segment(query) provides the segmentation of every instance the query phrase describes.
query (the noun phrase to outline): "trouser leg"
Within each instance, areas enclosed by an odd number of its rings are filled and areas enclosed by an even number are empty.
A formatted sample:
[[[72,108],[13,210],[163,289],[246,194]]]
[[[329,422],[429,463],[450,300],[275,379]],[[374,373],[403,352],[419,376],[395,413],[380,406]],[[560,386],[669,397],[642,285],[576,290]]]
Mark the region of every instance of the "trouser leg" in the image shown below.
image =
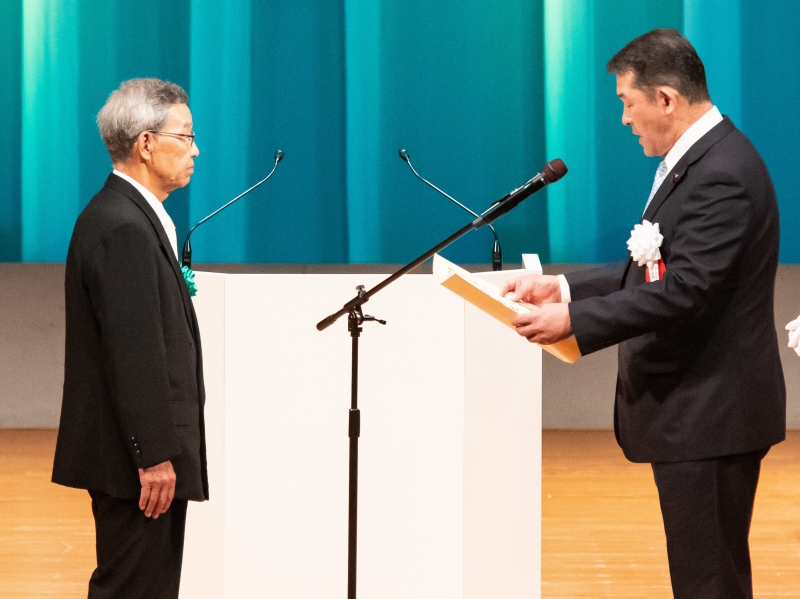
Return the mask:
[[[698,461],[652,464],[660,501],[666,536],[670,573],[674,597],[678,599],[752,599],[752,581],[748,538],[761,461],[768,449],[750,453]]]
[[[137,499],[118,499],[100,492],[90,491],[96,530],[97,567],[90,578],[88,599],[177,599],[179,587],[183,550],[187,501],[174,499],[168,511],[157,519],[147,518],[139,508]]]

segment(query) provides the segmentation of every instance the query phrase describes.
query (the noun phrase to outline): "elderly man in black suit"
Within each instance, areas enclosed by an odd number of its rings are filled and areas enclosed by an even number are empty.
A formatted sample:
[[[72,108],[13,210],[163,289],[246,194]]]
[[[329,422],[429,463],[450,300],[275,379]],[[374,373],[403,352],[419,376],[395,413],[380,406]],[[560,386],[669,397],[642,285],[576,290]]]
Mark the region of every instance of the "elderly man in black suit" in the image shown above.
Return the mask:
[[[52,479],[55,483],[89,490],[96,527],[97,567],[89,581],[89,599],[178,598],[187,501],[208,499],[203,411],[204,393],[199,330],[187,286],[178,263],[176,231],[162,204],[170,192],[189,183],[197,150],[187,95],[178,85],[156,79],[127,80],[113,92],[97,117],[100,132],[115,169],[78,218],[67,253],[65,288],[66,314],[65,376],[62,409]]]
[[[771,446],[785,438],[785,390],[773,313],[774,285],[778,260],[779,221],[776,197],[767,169],[751,143],[710,101],[702,63],[690,43],[674,30],[658,29],[635,39],[610,60],[606,69],[617,76],[617,93],[624,105],[622,121],[637,136],[647,156],[663,156],[650,197],[628,243],[632,256],[623,263],[562,276],[534,276],[507,281],[502,292],[542,306],[539,312],[516,319],[517,331],[535,343],[553,343],[573,333],[583,355],[619,343],[619,367],[614,419],[616,436],[628,460],[651,463],[663,514],[673,594],[677,599],[741,599],[753,597],[748,537],[761,460]]]

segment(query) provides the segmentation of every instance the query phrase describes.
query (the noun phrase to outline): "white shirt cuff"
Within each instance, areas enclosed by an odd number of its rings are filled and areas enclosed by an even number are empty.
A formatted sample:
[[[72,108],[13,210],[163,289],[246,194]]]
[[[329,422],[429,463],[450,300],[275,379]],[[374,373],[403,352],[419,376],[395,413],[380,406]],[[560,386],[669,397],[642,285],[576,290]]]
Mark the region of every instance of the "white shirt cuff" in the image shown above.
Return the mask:
[[[561,299],[562,303],[571,303],[571,296],[570,292],[569,285],[564,275],[560,274],[558,276],[560,287],[561,295]]]

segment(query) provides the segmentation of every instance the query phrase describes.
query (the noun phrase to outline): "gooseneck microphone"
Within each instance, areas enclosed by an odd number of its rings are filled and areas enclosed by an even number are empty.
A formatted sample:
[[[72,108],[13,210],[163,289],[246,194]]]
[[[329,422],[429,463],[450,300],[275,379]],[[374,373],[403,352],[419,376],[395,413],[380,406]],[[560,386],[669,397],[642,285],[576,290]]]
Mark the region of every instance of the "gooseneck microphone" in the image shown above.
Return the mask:
[[[182,251],[182,256],[181,265],[191,269],[192,259],[192,250],[190,242],[190,237],[193,231],[199,226],[232,204],[258,187],[269,179],[275,171],[278,163],[284,158],[284,152],[279,148],[274,155],[274,164],[272,169],[268,175],[263,179],[219,208],[201,220],[190,229],[186,236]]]
[[[406,149],[399,149],[398,154],[402,160],[406,162],[416,177],[425,183],[436,191],[450,200],[461,208],[477,218],[480,218],[480,215],[476,213],[460,202],[418,174],[410,161],[410,157]],[[502,270],[502,251],[497,233],[492,225],[487,223],[494,237],[494,242],[492,252],[492,267],[493,271],[497,271]]]

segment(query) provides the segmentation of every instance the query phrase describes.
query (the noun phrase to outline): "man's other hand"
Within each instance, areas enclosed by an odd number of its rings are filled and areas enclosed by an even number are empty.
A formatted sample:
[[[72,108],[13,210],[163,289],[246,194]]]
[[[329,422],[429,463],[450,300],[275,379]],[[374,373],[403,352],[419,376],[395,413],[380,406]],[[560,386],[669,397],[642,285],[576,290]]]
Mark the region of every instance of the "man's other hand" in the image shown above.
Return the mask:
[[[568,304],[556,303],[550,303],[533,312],[519,316],[512,321],[512,325],[516,328],[517,333],[525,337],[531,342],[543,345],[550,345],[569,337],[572,332]]]
[[[528,275],[508,280],[500,287],[500,294],[513,301],[521,301],[536,305],[541,305],[561,302],[561,290],[558,277],[550,275]]]
[[[144,511],[146,517],[156,519],[168,510],[174,497],[176,481],[176,476],[170,460],[145,469],[139,469],[140,482],[142,487],[139,504],[139,508]]]
[[[796,319],[788,323],[784,328],[789,332],[788,347],[793,349],[800,356],[800,315]]]

